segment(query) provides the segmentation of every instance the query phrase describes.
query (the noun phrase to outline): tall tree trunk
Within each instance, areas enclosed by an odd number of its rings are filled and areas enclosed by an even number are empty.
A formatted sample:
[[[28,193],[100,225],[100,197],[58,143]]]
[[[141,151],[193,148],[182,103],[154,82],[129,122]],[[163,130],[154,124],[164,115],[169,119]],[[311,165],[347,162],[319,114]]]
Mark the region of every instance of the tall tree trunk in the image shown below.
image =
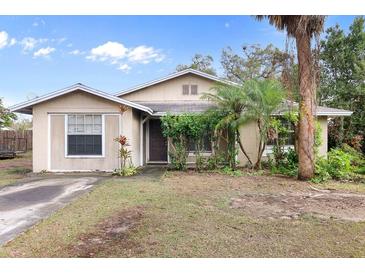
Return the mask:
[[[314,175],[315,160],[314,145],[314,116],[313,116],[315,96],[315,90],[314,75],[312,72],[312,57],[310,35],[305,32],[297,35],[296,39],[298,59],[299,69],[300,97],[299,112],[298,152],[299,164],[298,179],[305,180],[312,178]]]

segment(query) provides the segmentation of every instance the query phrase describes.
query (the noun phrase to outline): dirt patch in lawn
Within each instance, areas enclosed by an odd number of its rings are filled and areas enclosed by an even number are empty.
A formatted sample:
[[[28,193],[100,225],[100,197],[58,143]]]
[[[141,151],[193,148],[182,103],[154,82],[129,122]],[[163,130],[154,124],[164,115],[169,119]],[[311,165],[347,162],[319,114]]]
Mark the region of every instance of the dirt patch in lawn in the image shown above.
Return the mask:
[[[325,193],[318,192],[298,193],[264,194],[244,194],[236,198],[232,198],[230,204],[231,208],[238,208],[243,210],[251,216],[273,219],[277,218],[284,219],[296,219],[304,215],[309,214],[321,218],[332,218],[350,221],[365,221],[365,195],[346,193],[338,193],[329,191]]]
[[[89,233],[81,234],[79,237],[77,244],[70,246],[68,254],[72,257],[93,257],[97,256],[106,257],[111,257],[116,254],[115,249],[123,249],[132,251],[138,249],[138,243],[129,238],[129,234],[138,226],[143,214],[143,207],[135,207],[120,212],[106,219],[97,225],[95,231]]]

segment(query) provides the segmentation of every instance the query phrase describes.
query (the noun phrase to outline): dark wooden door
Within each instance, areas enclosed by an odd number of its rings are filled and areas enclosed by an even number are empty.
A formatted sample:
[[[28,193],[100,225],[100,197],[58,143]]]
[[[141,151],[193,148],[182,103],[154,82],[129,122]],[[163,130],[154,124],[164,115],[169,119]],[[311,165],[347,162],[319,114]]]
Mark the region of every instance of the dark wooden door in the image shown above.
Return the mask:
[[[153,119],[149,120],[149,160],[152,161],[167,161],[167,138],[163,136],[161,127],[161,123],[159,119]]]

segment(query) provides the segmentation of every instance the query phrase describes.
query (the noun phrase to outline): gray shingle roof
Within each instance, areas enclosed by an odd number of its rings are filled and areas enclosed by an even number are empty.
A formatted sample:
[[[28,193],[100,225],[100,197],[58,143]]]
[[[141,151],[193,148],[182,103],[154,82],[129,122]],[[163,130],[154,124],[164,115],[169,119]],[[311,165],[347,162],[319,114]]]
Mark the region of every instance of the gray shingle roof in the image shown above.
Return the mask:
[[[169,113],[173,114],[192,113],[200,113],[214,107],[214,103],[200,100],[194,101],[135,101],[135,103],[145,106],[153,110],[155,115]],[[316,106],[316,115],[321,116],[349,116],[353,112],[345,110],[321,106]],[[285,101],[273,115],[280,115],[287,111],[291,108],[292,109],[298,109],[298,104],[294,102]]]
[[[153,113],[169,113],[173,114],[192,113],[200,113],[205,111],[209,109],[210,108],[214,107],[214,104],[209,102],[201,101],[194,101],[172,102],[155,102],[137,101],[139,102],[137,103],[150,108],[155,112]]]

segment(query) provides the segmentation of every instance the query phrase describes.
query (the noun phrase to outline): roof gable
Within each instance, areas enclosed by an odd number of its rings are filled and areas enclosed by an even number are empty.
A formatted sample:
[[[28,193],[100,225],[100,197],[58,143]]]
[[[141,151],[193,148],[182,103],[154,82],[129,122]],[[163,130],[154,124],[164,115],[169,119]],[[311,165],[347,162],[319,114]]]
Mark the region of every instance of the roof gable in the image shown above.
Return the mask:
[[[146,112],[152,115],[153,111],[151,109],[145,106],[135,103],[129,101],[92,88],[79,83],[71,86],[64,89],[58,90],[53,92],[27,101],[10,107],[10,111],[14,112],[18,112],[26,114],[32,114],[32,106],[41,103],[58,97],[64,95],[71,93],[75,91],[81,91],[103,98],[107,100],[132,107]]]
[[[222,79],[216,76],[205,73],[197,70],[191,69],[187,69],[182,71],[176,72],[164,77],[151,81],[145,83],[123,91],[117,93],[115,96],[122,96],[145,88],[165,82],[172,79],[177,78],[184,75],[191,74],[207,79],[218,82],[226,84],[235,85],[237,85],[237,83]]]

